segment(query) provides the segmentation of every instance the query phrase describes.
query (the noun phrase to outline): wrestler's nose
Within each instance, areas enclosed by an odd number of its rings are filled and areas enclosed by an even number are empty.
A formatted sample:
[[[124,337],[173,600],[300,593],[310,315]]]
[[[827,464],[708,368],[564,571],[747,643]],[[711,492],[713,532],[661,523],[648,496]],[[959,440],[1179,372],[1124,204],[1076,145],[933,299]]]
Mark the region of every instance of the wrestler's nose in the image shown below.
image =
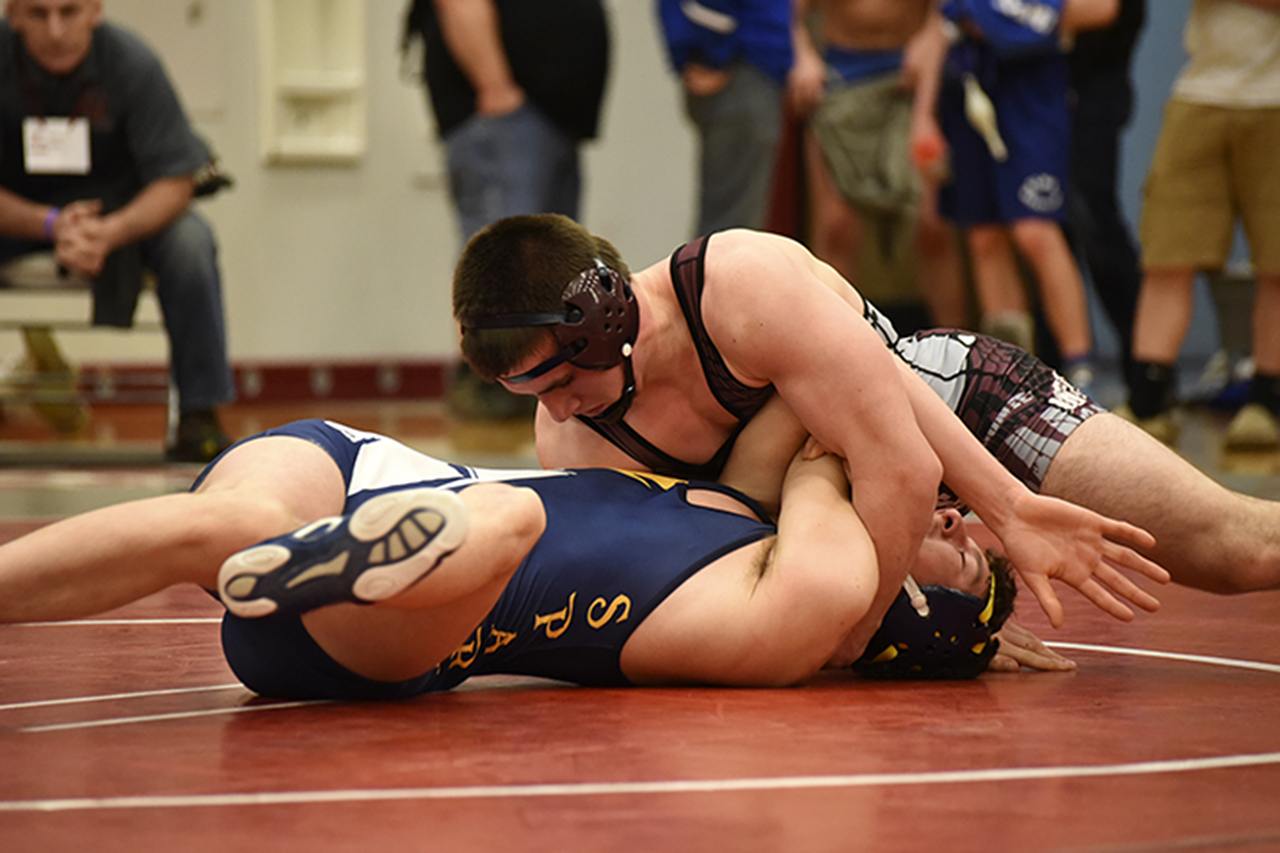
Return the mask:
[[[556,423],[564,422],[575,414],[579,406],[579,400],[565,395],[558,395],[554,397],[544,397],[541,401]]]
[[[935,512],[933,525],[934,533],[945,539],[953,539],[965,536],[965,524],[962,516],[957,510],[950,508]]]

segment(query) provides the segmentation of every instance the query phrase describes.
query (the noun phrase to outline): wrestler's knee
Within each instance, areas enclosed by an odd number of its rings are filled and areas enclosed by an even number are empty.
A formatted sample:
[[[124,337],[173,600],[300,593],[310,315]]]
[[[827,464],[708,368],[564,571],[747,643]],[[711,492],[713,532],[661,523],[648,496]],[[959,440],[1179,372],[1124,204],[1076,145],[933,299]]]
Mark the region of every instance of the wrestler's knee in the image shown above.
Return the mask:
[[[243,489],[226,489],[198,493],[187,496],[191,502],[186,523],[174,533],[175,540],[171,545],[180,553],[203,556],[210,575],[197,581],[203,585],[213,587],[217,568],[225,558],[238,551],[293,530],[314,519],[302,517],[281,500],[268,496],[255,494]]]
[[[1280,545],[1273,541],[1251,541],[1251,537],[1236,534],[1242,539],[1237,547],[1222,550],[1217,569],[1214,573],[1216,587],[1214,591],[1225,594],[1241,594],[1280,587]]]
[[[532,489],[500,483],[485,483],[468,488],[460,493],[471,520],[467,542],[472,547],[483,547],[489,558],[486,562],[494,573],[494,580],[514,571],[546,529],[546,513],[541,498]]]

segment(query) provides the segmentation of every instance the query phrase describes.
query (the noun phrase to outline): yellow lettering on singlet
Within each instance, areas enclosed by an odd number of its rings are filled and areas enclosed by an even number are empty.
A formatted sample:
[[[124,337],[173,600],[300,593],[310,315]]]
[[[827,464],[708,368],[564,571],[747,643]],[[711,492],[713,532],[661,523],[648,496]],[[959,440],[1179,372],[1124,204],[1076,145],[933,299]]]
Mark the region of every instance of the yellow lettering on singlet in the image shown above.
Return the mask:
[[[490,644],[483,650],[485,654],[491,654],[512,642],[517,636],[517,632],[502,631],[490,626]]]
[[[567,630],[572,618],[574,604],[576,597],[576,591],[570,594],[566,608],[544,615],[536,615],[533,628],[535,631],[545,626],[546,636],[550,639],[555,639],[559,637]]]
[[[599,629],[610,622],[624,623],[629,617],[631,606],[631,600],[623,593],[614,598],[611,602],[607,602],[605,598],[599,597],[593,600],[587,611],[587,622],[594,629]],[[604,610],[602,614],[596,615],[597,610]],[[619,610],[623,611],[620,616],[615,617]]]
[[[655,487],[662,490],[668,490],[678,485],[687,484],[687,480],[669,477],[646,472],[623,469],[612,469],[619,473],[636,480],[650,487]]]
[[[449,657],[448,669],[457,668],[468,669],[478,657],[481,638],[481,628],[477,627],[473,638],[467,642],[460,645]]]

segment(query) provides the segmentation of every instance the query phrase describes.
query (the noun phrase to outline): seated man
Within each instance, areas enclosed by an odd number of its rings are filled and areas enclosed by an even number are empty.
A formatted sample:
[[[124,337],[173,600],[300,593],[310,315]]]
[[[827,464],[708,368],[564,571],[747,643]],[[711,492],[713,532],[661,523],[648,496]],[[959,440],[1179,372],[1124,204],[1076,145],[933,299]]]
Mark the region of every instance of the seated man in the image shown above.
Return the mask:
[[[197,172],[211,162],[209,150],[193,132],[157,56],[133,34],[101,21],[101,3],[95,0],[7,0],[5,21],[0,21],[0,261],[53,248],[59,265],[94,280],[94,323],[103,325],[130,326],[146,268],[154,273],[158,298],[170,346],[170,376],[177,391],[180,417],[167,456],[180,461],[208,461],[227,444],[214,410],[234,396],[227,355],[220,280],[213,231],[190,207]]]
[[[0,547],[0,622],[64,619],[116,607],[177,583],[192,582],[218,591],[230,609],[222,633],[227,660],[246,686],[265,695],[349,698],[392,698],[451,687],[472,674],[506,672],[609,685],[683,682],[775,686],[801,681],[829,662],[883,675],[976,675],[996,651],[991,636],[1012,608],[1012,576],[978,551],[955,512],[940,512],[915,564],[931,614],[926,618],[904,603],[864,653],[847,640],[867,614],[879,581],[872,544],[851,506],[841,464],[818,451],[797,456],[786,477],[784,506],[777,527],[764,521],[748,499],[723,487],[613,470],[501,471],[468,468],[426,456],[385,437],[328,422],[302,420],[236,444],[203,472],[190,493],[135,501],[63,520]],[[935,630],[949,641],[932,643]]]
[[[633,276],[613,246],[565,217],[542,215],[500,219],[472,239],[459,262],[454,280],[454,312],[463,329],[463,353],[481,375],[497,377],[512,390],[538,396],[537,443],[540,462],[547,467],[594,465],[644,468],[673,476],[719,478],[731,451],[782,463],[764,467],[776,484],[798,443],[777,446],[767,430],[737,441],[743,428],[776,393],[795,413],[805,430],[846,462],[857,510],[875,544],[882,576],[880,607],[896,594],[923,539],[943,474],[949,487],[988,524],[1056,626],[1063,613],[1048,578],[1062,578],[1118,619],[1133,618],[1117,595],[1151,611],[1159,604],[1120,572],[1127,568],[1164,582],[1168,573],[1129,547],[1158,548],[1151,536],[1136,527],[1036,493],[1038,481],[1022,482],[969,431],[970,411],[955,412],[884,346],[896,336],[887,320],[832,269],[793,240],[737,229],[693,241]],[[982,387],[970,401],[977,414],[995,403],[1022,410],[1013,399],[993,400]],[[919,365],[920,374],[950,373],[954,365]],[[1054,420],[1083,420],[1084,410]],[[1004,415],[997,426],[1022,424]],[[1000,431],[982,441],[1007,439]]]

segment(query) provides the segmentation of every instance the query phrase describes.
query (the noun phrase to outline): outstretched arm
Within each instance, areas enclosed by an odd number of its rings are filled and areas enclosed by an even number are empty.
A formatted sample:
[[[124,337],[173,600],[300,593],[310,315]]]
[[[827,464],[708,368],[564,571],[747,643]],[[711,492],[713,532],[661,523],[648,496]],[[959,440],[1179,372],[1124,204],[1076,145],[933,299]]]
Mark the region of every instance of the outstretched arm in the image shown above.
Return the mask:
[[[1127,622],[1134,614],[1119,598],[1123,598],[1145,610],[1156,611],[1159,602],[1128,579],[1119,569],[1133,570],[1164,584],[1170,578],[1166,571],[1133,549],[1154,546],[1154,537],[1142,529],[1055,498],[1037,495],[1011,475],[978,441],[948,407],[908,366],[899,363],[916,420],[943,461],[946,483],[980,516],[1005,547],[1007,554],[1055,627],[1063,623],[1063,610],[1049,579],[1064,580],[1109,614]]]

